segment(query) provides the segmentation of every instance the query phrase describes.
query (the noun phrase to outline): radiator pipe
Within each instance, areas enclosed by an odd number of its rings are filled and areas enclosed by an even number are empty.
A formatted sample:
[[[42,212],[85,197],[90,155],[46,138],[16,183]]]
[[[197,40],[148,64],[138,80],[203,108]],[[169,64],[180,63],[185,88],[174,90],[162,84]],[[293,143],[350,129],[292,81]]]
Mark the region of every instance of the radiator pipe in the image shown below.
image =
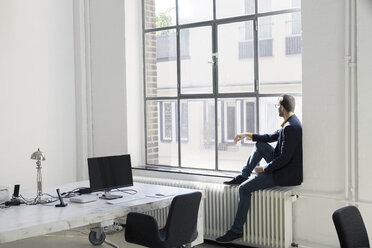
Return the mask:
[[[356,68],[356,0],[345,0],[345,113],[345,180],[345,200],[355,202],[358,200],[358,191],[357,187],[358,175],[358,163],[357,159],[358,149],[357,138],[358,134],[357,127],[357,99]]]
[[[352,195],[351,199],[353,202],[357,202],[359,197],[358,186],[358,117],[357,94],[357,73],[356,66],[357,68],[356,53],[356,39],[357,41],[356,32],[356,0],[351,0],[351,16],[350,20],[351,32],[351,39],[350,43],[351,47],[351,60],[349,64],[350,69],[351,99],[351,145],[352,143],[351,152],[351,179]]]
[[[345,39],[344,37],[345,43],[345,55],[344,59],[345,59],[344,69],[345,75],[344,73],[345,81],[345,97],[344,95],[345,101],[344,100],[345,108],[345,113],[344,117],[345,117],[344,121],[345,125],[345,145],[344,149],[345,149],[344,155],[345,167],[345,199],[348,200],[350,196],[350,153],[349,155],[350,149],[350,131],[349,133],[350,127],[350,106],[349,102],[350,96],[349,97],[350,91],[349,89],[350,85],[349,72],[350,68],[349,67],[349,63],[351,59],[350,52],[350,44],[349,40],[350,36],[350,12],[349,14],[350,9],[349,4],[350,6],[350,0],[345,0]]]
[[[358,178],[358,142],[357,144],[358,137],[357,122],[358,124],[357,111],[358,111],[357,104],[357,84],[356,61],[356,0],[345,0],[345,63],[344,67],[345,75],[345,158],[345,201],[358,202],[358,190],[357,186]]]

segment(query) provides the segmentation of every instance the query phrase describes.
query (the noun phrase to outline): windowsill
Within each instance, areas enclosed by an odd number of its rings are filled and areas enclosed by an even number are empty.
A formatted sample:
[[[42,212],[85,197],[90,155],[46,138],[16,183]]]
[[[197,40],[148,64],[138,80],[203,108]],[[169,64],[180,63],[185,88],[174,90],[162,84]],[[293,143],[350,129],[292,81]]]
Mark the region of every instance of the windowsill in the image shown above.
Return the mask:
[[[212,177],[221,178],[232,178],[236,176],[239,172],[225,172],[208,170],[192,169],[183,168],[165,167],[147,165],[144,165],[140,166],[132,167],[132,169],[136,170],[153,171],[169,173],[182,174],[200,176]]]

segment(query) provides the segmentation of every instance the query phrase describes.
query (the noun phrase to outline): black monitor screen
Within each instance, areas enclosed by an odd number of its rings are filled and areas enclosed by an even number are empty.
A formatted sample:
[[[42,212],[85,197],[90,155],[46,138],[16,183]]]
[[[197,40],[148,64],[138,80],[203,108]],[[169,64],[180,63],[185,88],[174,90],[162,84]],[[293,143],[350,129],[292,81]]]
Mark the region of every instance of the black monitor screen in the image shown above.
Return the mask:
[[[130,155],[121,155],[117,156],[112,156],[102,157],[88,158],[88,165],[89,175],[90,187],[92,191],[101,191],[130,186],[133,186],[133,182],[131,164]]]

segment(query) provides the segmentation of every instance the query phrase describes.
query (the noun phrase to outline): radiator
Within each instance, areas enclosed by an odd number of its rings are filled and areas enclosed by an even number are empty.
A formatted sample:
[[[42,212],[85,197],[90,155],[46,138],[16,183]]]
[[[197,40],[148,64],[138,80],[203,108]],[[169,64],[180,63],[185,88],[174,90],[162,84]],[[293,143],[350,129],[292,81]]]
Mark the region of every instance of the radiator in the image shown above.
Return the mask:
[[[252,196],[251,206],[244,229],[243,238],[239,241],[234,243],[238,244],[257,247],[270,247],[287,248],[291,246],[292,240],[292,199],[290,190],[273,189],[263,190],[254,192]],[[170,179],[143,177],[135,176],[134,182],[157,184],[178,187],[189,188],[203,190],[205,198],[204,207],[204,238],[212,240],[224,234],[230,229],[236,213],[238,198],[238,186],[227,186],[222,184]],[[154,210],[146,213],[153,215],[157,219],[160,226],[165,226],[168,211],[167,207],[166,209]]]

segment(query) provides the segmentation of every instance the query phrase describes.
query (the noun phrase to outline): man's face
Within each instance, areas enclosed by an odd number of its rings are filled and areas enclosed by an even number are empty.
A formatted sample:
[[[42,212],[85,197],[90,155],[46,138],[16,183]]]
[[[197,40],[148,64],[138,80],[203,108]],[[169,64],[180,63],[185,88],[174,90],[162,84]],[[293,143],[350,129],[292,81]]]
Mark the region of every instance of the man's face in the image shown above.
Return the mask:
[[[284,115],[283,111],[283,107],[280,103],[279,101],[277,105],[278,107],[278,112],[280,117],[283,117]]]

